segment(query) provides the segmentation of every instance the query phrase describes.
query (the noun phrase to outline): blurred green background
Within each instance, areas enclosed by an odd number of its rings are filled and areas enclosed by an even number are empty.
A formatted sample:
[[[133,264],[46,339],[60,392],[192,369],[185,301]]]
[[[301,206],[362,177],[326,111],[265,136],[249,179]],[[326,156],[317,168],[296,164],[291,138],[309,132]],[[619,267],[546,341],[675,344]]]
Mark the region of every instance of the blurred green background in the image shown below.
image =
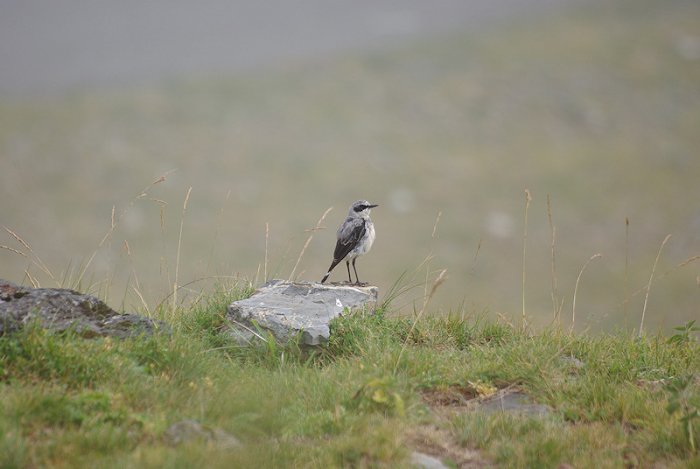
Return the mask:
[[[0,95],[0,224],[22,237],[34,253],[4,229],[0,238],[0,277],[29,284],[26,271],[44,286],[74,286],[83,266],[89,266],[80,287],[107,297],[111,305],[131,310],[142,307],[139,293],[152,309],[174,286],[191,283],[178,296],[203,288],[216,276],[241,276],[261,283],[264,276],[288,278],[311,229],[328,207],[333,207],[306,250],[296,272],[301,280],[319,280],[331,260],[336,228],[354,200],[364,198],[381,205],[372,211],[378,237],[372,252],[357,262],[360,278],[377,284],[384,295],[405,271],[403,285],[429,283],[446,267],[449,278],[438,290],[429,308],[432,314],[488,311],[518,321],[522,310],[523,239],[526,189],[530,191],[525,259],[525,309],[537,325],[553,319],[551,237],[546,199],[551,197],[551,218],[555,227],[556,293],[564,325],[571,322],[573,293],[581,268],[595,253],[602,253],[581,275],[576,298],[576,327],[598,330],[638,326],[654,261],[666,234],[672,235],[660,256],[648,298],[646,325],[654,331],[700,317],[700,231],[700,3],[692,0],[565,1],[492,18],[486,23],[438,29],[374,47],[357,46],[225,73],[198,73],[100,86],[80,86]],[[401,295],[393,304],[405,312],[421,307],[424,285]],[[345,266],[339,266],[330,280],[345,280]],[[114,206],[116,227],[101,247],[99,242],[110,231]],[[51,270],[54,280],[36,265],[38,258]],[[183,220],[183,204],[189,187],[191,191]],[[166,173],[165,181],[148,186]]]

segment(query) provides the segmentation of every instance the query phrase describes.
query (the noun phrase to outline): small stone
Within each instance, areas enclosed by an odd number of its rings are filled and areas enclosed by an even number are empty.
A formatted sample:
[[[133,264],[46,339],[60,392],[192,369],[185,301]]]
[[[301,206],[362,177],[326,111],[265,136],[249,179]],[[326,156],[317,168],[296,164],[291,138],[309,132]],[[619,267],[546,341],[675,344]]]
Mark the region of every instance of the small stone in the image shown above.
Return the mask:
[[[443,463],[437,458],[421,452],[414,451],[411,455],[411,460],[410,458],[411,466],[420,469],[450,469]]]
[[[508,391],[506,392],[500,392],[494,396],[484,401],[480,404],[480,408],[487,412],[503,412],[517,414],[521,414],[529,416],[544,416],[551,413],[551,407],[533,402],[527,394],[519,391]]]
[[[163,437],[168,445],[175,446],[197,440],[213,444],[218,447],[225,449],[233,449],[241,447],[241,442],[234,436],[219,428],[205,426],[195,420],[188,419],[173,424],[165,431]]]
[[[562,356],[560,359],[561,362],[569,367],[572,371],[576,371],[581,369],[585,367],[585,363],[579,359],[571,355],[569,356]]]

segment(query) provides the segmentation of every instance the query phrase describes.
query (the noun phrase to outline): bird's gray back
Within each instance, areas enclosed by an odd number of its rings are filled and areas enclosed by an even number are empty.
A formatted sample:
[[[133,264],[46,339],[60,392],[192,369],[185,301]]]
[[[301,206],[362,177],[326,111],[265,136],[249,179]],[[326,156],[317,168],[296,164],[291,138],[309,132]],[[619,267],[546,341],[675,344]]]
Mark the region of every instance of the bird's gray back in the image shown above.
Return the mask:
[[[339,226],[337,233],[337,239],[342,241],[349,239],[355,230],[364,225],[364,219],[357,217],[349,217]]]

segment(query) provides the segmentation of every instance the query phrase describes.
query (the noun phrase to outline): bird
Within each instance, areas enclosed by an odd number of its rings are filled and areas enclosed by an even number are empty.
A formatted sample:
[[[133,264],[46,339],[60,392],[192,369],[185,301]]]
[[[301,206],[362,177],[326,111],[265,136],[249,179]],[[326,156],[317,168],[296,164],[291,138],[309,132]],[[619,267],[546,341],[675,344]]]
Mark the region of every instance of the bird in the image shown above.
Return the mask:
[[[356,284],[360,286],[360,283],[355,264],[357,257],[365,254],[370,250],[375,239],[375,232],[374,225],[370,217],[370,210],[379,204],[373,204],[365,200],[358,200],[350,206],[347,217],[337,230],[337,241],[333,256],[333,260],[327,272],[322,278],[321,283],[325,283],[332,271],[341,261],[345,259],[348,272],[349,283],[353,283],[350,272],[350,264],[351,260],[355,274],[356,280]]]

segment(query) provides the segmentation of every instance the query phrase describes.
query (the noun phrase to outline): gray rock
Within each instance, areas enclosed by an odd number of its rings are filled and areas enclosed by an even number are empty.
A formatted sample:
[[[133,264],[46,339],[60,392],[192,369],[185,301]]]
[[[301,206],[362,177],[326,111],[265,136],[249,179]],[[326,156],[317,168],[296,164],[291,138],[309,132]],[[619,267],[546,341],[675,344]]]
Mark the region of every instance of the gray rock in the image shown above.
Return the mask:
[[[585,363],[572,355],[568,356],[564,356],[560,357],[560,361],[563,365],[567,366],[572,374],[577,372],[585,367]]]
[[[272,280],[263,286],[247,299],[233,302],[228,309],[227,317],[231,325],[231,335],[241,344],[248,344],[257,337],[262,339],[268,330],[279,342],[284,343],[301,334],[301,344],[316,346],[328,342],[330,334],[329,322],[347,311],[363,308],[373,309],[376,304],[378,295],[377,287],[340,284],[323,284],[308,282],[288,282],[281,280]]]
[[[423,469],[449,469],[441,460],[437,458],[421,452],[415,451],[411,454],[410,462],[412,467]]]
[[[72,330],[84,337],[112,336],[120,338],[144,334],[150,334],[164,325],[139,315],[117,313],[103,302],[95,297],[83,294],[73,290],[56,288],[31,288],[17,285],[11,282],[0,279],[0,336],[20,330],[29,323],[37,322],[41,327],[59,332]]]
[[[502,412],[527,415],[528,416],[544,416],[551,413],[551,407],[533,402],[527,394],[519,391],[503,391],[484,401],[480,405],[480,409],[489,412]]]
[[[206,426],[194,420],[184,420],[173,424],[165,431],[163,436],[166,443],[172,446],[175,446],[197,440],[213,444],[218,447],[226,449],[233,449],[241,447],[241,443],[236,437],[221,429]]]

